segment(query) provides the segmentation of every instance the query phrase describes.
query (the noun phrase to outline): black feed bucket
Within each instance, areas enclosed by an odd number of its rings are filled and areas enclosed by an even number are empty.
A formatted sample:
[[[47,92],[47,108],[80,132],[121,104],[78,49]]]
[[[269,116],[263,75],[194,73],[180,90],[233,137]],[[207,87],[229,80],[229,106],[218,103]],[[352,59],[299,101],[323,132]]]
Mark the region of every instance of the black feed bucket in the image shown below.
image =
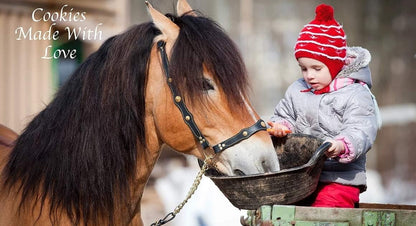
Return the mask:
[[[263,205],[281,204],[282,205],[295,203],[305,198],[314,192],[318,183],[320,174],[322,170],[325,158],[324,152],[330,147],[331,143],[325,143],[320,139],[309,135],[299,134],[290,134],[284,138],[273,138],[273,140],[279,160],[281,170],[277,172],[273,173],[260,174],[243,176],[224,176],[220,175],[214,170],[209,170],[204,174],[211,179],[234,206],[240,209],[254,210]]]

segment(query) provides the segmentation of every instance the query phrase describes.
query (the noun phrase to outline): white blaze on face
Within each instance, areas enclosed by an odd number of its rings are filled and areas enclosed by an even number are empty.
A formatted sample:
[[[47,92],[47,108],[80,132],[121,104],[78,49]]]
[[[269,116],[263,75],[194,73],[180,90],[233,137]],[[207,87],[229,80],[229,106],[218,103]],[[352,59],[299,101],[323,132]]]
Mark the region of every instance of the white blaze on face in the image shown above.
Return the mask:
[[[257,118],[255,113],[253,109],[248,103],[246,99],[243,95],[241,95],[243,100],[244,100],[244,103],[247,109],[253,120],[253,123],[257,121]]]

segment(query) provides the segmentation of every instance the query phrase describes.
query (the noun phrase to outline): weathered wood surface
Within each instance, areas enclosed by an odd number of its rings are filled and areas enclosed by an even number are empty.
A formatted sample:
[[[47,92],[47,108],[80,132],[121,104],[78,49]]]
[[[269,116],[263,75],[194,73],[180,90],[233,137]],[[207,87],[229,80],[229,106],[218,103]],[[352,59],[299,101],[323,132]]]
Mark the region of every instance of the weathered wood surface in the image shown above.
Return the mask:
[[[362,203],[360,208],[325,208],[276,205],[272,206],[268,205],[262,206],[254,211],[248,211],[247,216],[241,218],[242,225],[249,226],[266,226],[289,225],[307,226],[312,225],[356,226],[385,225],[405,226],[416,225],[416,207],[407,205],[375,204]]]

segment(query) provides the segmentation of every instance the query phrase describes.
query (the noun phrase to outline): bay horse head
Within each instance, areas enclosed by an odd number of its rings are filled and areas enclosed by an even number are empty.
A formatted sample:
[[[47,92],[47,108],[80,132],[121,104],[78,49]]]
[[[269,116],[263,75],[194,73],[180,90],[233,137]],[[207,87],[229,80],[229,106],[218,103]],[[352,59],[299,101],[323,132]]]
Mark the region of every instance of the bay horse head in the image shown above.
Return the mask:
[[[216,23],[192,10],[185,0],[179,0],[177,6],[178,16],[161,14],[148,3],[148,9],[153,21],[134,26],[125,32],[107,39],[98,50],[86,59],[57,93],[55,97],[28,125],[11,148],[7,148],[7,158],[0,160],[0,224],[23,225],[33,224],[46,225],[142,225],[140,214],[140,202],[145,185],[160,154],[161,145],[166,144],[181,153],[193,155],[202,160],[208,157],[213,159],[210,164],[225,175],[255,174],[279,170],[278,159],[265,126],[248,101],[248,81],[244,63],[234,43]]]
[[[178,1],[177,13],[181,16],[175,17],[169,14],[169,18],[160,13],[147,3],[149,11],[155,25],[162,33],[154,38],[154,47],[159,44],[164,46],[164,53],[160,54],[160,49],[155,48],[149,62],[149,77],[153,78],[147,85],[147,97],[152,99],[156,129],[164,142],[176,150],[194,155],[201,159],[218,153],[215,159],[215,167],[221,172],[227,175],[246,174],[253,174],[278,170],[278,162],[268,134],[264,131],[265,126],[248,101],[247,92],[247,77],[244,63],[234,43],[217,24],[205,17],[198,17],[185,1]],[[182,106],[176,105],[184,105],[188,111],[184,110]],[[206,148],[212,144],[212,149]]]

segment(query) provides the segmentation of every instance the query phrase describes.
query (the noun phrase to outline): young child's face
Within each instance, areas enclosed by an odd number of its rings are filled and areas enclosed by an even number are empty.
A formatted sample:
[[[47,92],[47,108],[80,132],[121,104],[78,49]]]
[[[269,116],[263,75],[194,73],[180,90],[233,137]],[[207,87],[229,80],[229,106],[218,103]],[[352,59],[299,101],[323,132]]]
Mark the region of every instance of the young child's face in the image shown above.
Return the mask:
[[[317,60],[310,58],[303,57],[298,59],[298,62],[302,72],[302,74],[305,80],[313,89],[318,90],[319,90],[325,87],[331,83],[332,79],[331,75],[327,66],[321,62]]]

